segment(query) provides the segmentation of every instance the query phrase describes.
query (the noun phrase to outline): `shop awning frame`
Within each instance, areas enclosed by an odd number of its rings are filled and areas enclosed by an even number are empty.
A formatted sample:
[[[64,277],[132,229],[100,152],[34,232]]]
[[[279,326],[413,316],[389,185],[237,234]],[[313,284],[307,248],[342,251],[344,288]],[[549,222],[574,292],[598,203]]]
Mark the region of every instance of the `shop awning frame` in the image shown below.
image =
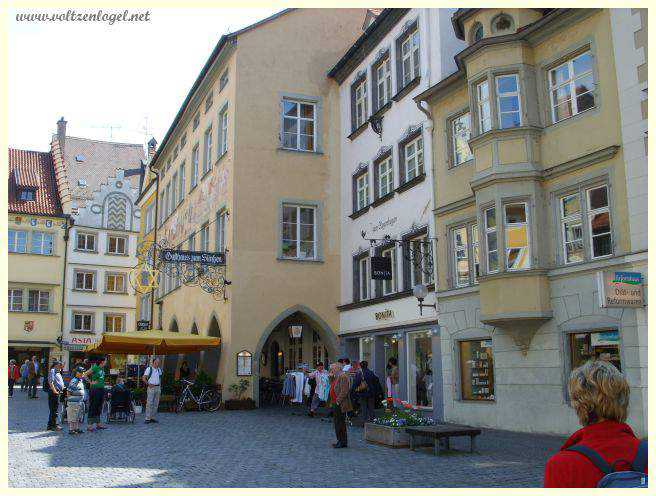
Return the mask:
[[[170,355],[191,353],[220,346],[221,342],[220,338],[216,337],[157,330],[146,330],[148,331],[104,333],[99,341],[85,348],[85,353],[106,354],[162,355]]]

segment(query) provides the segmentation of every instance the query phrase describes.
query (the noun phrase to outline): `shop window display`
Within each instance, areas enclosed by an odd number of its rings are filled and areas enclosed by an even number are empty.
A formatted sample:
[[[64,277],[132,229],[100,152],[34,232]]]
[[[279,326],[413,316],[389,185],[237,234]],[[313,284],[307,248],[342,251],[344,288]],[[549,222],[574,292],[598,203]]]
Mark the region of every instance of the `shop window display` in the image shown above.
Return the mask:
[[[371,361],[373,342],[373,338],[369,337],[364,337],[360,338],[359,349],[359,357],[360,361],[366,361],[370,364],[373,362]]]
[[[477,400],[490,401],[495,399],[494,390],[493,360],[492,349],[492,341],[488,339],[478,340],[461,341],[459,344],[461,372],[462,400]]]
[[[385,336],[383,345],[384,347],[385,358],[384,362],[387,364],[390,358],[394,358],[398,360],[398,338],[391,336]]]
[[[431,334],[425,331],[407,333],[408,339],[408,392],[410,403],[419,407],[432,407],[433,385]]]
[[[622,371],[619,348],[619,332],[616,330],[608,331],[595,331],[570,334],[571,368],[573,369],[578,367],[590,360],[599,359],[606,360]]]

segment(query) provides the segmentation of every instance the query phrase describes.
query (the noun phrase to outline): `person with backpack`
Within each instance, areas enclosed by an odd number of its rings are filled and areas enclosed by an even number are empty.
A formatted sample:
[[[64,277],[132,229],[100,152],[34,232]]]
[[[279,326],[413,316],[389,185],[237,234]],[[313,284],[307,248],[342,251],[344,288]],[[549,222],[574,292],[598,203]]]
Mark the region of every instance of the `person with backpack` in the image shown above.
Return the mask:
[[[614,366],[606,360],[593,360],[572,371],[569,379],[568,388],[571,404],[583,428],[571,435],[558,452],[548,460],[545,471],[544,487],[576,488],[595,487],[647,487],[647,442],[639,440],[625,422],[627,417],[630,391],[626,377]]]
[[[142,381],[147,385],[147,395],[145,413],[145,423],[156,423],[159,421],[154,417],[156,417],[158,409],[161,392],[161,383],[162,371],[159,365],[159,360],[156,356],[152,361],[150,366],[146,368],[142,377]]]

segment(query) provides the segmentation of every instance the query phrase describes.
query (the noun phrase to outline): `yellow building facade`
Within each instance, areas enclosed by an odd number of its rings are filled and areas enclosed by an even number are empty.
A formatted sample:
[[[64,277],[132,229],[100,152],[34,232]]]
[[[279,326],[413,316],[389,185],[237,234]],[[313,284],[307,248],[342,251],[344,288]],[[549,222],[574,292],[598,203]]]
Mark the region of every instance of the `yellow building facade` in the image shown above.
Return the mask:
[[[191,366],[209,373],[225,389],[242,378],[249,380],[248,395],[259,401],[259,378],[280,376],[301,364],[336,357],[339,289],[339,111],[337,90],[326,80],[326,70],[360,34],[366,9],[290,9],[220,39],[151,161],[158,195],[157,241],[175,249],[226,253],[225,292],[211,294],[175,272],[161,272],[153,319],[154,328],[221,337],[221,349],[185,358]],[[149,190],[142,199],[142,226],[147,225],[147,199],[156,193]],[[176,371],[182,357],[169,357],[164,367]],[[301,334],[291,338],[292,328]]]
[[[459,70],[414,99],[431,115],[435,198],[437,285],[446,420],[496,428],[564,434],[578,429],[577,418],[568,404],[566,385],[570,371],[591,358],[608,359],[625,373],[631,386],[630,423],[638,432],[646,433],[646,304],[621,306],[603,299],[606,275],[615,280],[628,272],[641,279],[645,291],[647,249],[633,247],[628,197],[632,185],[624,149],[615,41],[610,9],[458,9],[452,20],[457,35],[469,45],[455,57]]]

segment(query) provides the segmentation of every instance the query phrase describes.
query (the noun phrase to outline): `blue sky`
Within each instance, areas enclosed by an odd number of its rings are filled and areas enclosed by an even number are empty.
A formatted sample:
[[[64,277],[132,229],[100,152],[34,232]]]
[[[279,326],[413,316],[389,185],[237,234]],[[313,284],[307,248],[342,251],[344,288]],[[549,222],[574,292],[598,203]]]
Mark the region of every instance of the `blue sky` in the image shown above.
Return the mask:
[[[68,122],[67,135],[132,143],[143,143],[152,136],[161,141],[188,91],[221,35],[241,28],[268,16],[281,9],[151,9],[150,22],[109,24],[97,22],[16,22],[16,13],[25,9],[9,11],[9,147],[46,151],[49,147],[50,137],[56,128],[56,121],[63,116]],[[51,13],[67,11],[54,9],[37,11]]]

